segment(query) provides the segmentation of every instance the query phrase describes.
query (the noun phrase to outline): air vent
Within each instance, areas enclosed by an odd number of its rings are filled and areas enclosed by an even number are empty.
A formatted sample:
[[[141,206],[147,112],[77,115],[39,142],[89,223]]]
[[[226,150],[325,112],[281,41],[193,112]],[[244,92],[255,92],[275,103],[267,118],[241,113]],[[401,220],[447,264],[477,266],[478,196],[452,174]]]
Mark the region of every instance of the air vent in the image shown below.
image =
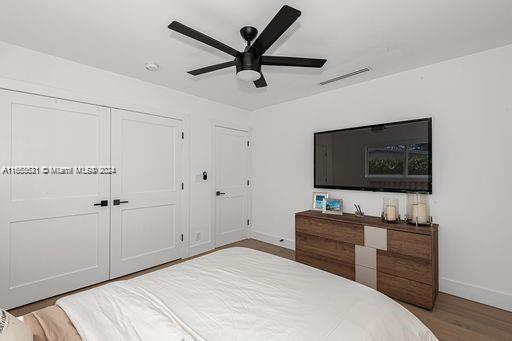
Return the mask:
[[[344,79],[363,73],[370,71],[371,71],[371,67],[367,67],[362,69],[354,71],[350,73],[333,78],[319,83],[320,85],[324,85],[337,81]]]

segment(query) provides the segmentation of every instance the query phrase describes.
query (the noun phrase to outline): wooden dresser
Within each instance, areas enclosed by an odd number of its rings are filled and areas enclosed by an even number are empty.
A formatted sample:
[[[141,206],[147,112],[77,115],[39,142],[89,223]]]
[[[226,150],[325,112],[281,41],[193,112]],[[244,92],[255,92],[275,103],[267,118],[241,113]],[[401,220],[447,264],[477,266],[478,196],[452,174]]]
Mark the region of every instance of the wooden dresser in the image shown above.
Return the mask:
[[[379,217],[366,216],[361,218],[351,214],[338,215],[326,214],[316,211],[296,212],[295,220],[296,240],[296,251],[295,256],[297,261],[347,278],[369,286],[391,297],[428,309],[433,308],[438,290],[438,226],[420,227],[400,223],[396,224],[383,223]]]

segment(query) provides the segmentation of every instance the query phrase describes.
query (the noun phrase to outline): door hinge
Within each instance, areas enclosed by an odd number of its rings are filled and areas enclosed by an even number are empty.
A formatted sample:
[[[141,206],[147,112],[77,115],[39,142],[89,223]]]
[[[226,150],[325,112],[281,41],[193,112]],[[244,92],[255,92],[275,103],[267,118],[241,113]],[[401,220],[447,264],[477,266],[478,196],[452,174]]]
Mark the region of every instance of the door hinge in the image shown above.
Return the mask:
[[[250,220],[248,218],[247,220],[247,224],[249,227],[250,223]]]
[[[185,235],[181,234],[181,241],[184,241],[184,236]]]
[[[181,189],[184,190],[184,184],[182,181],[181,185]]]
[[[247,147],[251,146],[250,145],[250,141],[247,141]]]
[[[184,132],[182,132],[181,135],[182,139],[184,139]]]

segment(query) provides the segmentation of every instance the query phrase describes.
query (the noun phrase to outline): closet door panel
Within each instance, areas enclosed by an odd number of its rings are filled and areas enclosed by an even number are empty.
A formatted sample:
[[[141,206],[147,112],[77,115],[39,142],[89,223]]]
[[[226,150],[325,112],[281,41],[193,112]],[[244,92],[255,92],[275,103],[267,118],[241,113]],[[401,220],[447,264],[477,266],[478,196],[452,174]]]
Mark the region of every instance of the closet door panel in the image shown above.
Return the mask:
[[[119,200],[119,204],[111,207],[111,278],[120,276],[180,258],[181,217],[182,165],[182,121],[174,119],[116,109],[112,109],[112,165],[118,170],[112,177],[112,200]]]
[[[81,103],[1,90],[0,95],[0,161],[2,169],[0,180],[0,259],[0,307],[10,308],[79,288],[108,279],[109,267],[109,207],[93,206],[98,202],[109,199],[110,189],[110,175],[98,174],[79,174],[78,169],[85,167],[108,167],[110,163],[109,135],[110,131],[110,109]],[[28,167],[37,174],[15,174],[20,167]]]

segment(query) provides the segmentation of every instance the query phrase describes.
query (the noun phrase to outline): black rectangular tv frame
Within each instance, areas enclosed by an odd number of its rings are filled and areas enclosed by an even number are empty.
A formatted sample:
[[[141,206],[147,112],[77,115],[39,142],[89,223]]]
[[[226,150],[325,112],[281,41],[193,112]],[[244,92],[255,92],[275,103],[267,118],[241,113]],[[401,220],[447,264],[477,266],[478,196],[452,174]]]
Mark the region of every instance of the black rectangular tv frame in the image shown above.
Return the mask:
[[[375,127],[412,123],[426,121],[428,122],[429,158],[429,174],[431,175],[431,179],[428,183],[429,191],[414,191],[390,188],[359,187],[353,186],[321,186],[316,183],[316,168],[314,165],[314,189],[329,189],[352,190],[360,191],[383,192],[406,193],[425,193],[432,194],[432,125],[432,117],[408,120],[362,126],[347,128],[324,131],[316,132],[314,134],[314,144],[316,140],[316,135],[335,132],[369,128],[377,128]],[[316,159],[316,149],[314,145],[314,162]]]

